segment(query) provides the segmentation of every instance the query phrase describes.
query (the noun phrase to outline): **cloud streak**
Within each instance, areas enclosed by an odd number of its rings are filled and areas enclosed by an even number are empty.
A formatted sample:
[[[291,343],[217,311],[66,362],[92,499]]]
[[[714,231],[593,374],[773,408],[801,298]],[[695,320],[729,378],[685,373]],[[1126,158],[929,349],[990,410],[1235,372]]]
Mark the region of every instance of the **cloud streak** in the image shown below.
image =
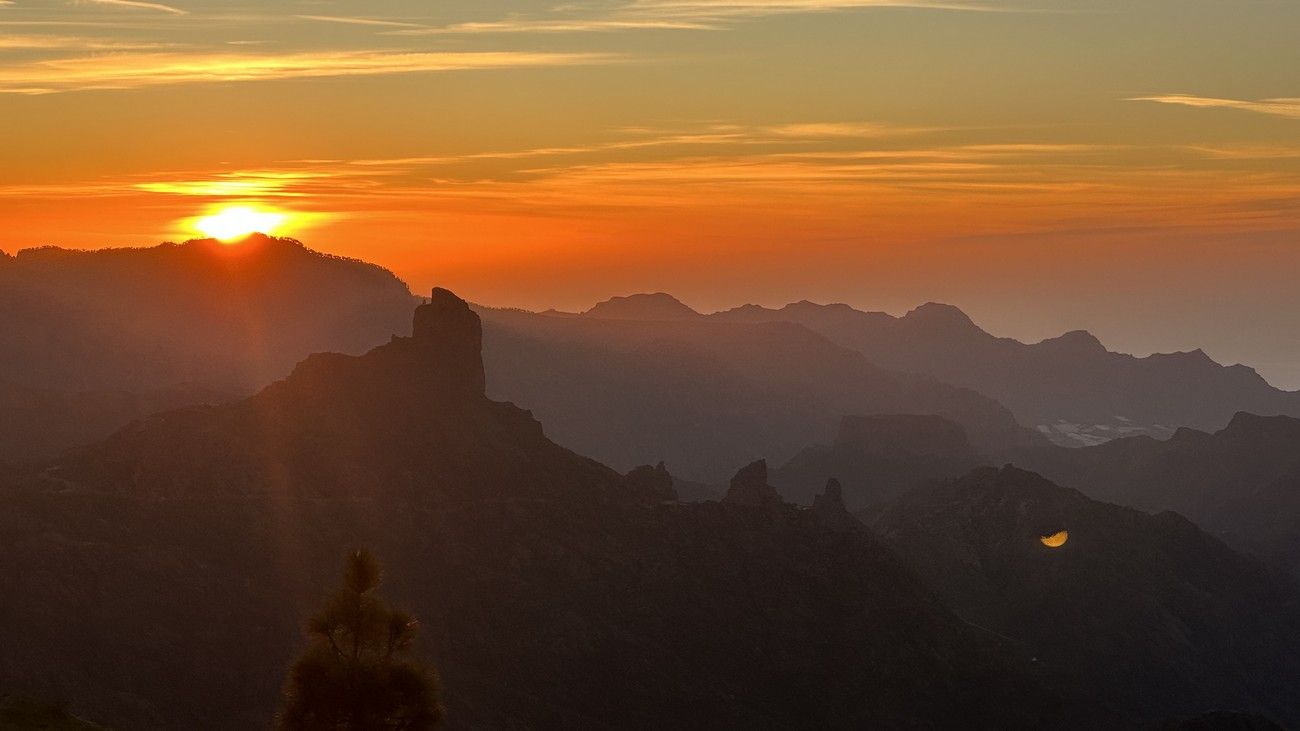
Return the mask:
[[[339,51],[270,55],[227,53],[130,53],[37,61],[18,65],[0,66],[0,93],[33,95],[86,90],[133,89],[182,84],[357,76],[575,65],[613,62],[619,58],[608,54],[509,52],[414,52]]]
[[[147,10],[178,15],[186,15],[186,11],[175,7],[159,3],[148,2],[141,0],[87,0],[90,4],[103,6],[116,7],[128,9]]]
[[[1228,99],[1181,94],[1161,95],[1129,98],[1128,101],[1141,101],[1201,108],[1217,108],[1232,109],[1291,118],[1300,119],[1300,97],[1286,98],[1272,98],[1253,101]]]

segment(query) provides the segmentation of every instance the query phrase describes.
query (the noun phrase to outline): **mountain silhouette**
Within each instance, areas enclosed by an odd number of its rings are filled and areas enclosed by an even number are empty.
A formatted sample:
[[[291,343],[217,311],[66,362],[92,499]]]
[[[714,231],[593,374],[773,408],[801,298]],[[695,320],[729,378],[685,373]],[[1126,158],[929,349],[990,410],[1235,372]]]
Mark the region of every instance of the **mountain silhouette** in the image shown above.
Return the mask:
[[[936,482],[903,495],[876,523],[876,528],[964,620],[1017,644],[1033,655],[1045,675],[1091,699],[1095,713],[1126,719],[1126,724],[1197,715],[1213,710],[1259,713],[1293,725],[1300,719],[1300,588],[1292,581],[1233,551],[1176,513],[1149,514],[1089,499],[1075,490],[1059,487],[1037,474],[1010,467],[978,469],[960,479]],[[1039,537],[1067,530],[1069,539],[1059,548],[1046,547]]]
[[[485,322],[485,361],[490,395],[534,410],[555,440],[624,471],[640,463],[665,461],[674,474],[698,482],[720,485],[735,466],[764,457],[782,463],[812,442],[831,440],[842,416],[885,413],[938,414],[962,425],[973,442],[994,449],[1047,441],[1019,425],[1005,408],[985,396],[926,377],[878,369],[860,354],[837,345],[801,325],[790,323],[727,323],[701,317],[666,320],[560,316],[479,307]]]
[[[1074,487],[1095,498],[1151,511],[1173,510],[1185,515],[1237,548],[1260,555],[1288,571],[1300,574],[1300,420],[1282,416],[1261,416],[1239,412],[1226,427],[1212,434],[1184,428],[1165,440],[1137,436],[1079,450],[1038,449],[1014,451],[1014,458],[1060,483]]]
[[[587,317],[606,319],[646,320],[679,320],[696,318],[700,314],[667,293],[654,293],[615,297],[597,304],[581,315]]]
[[[773,309],[749,305],[703,317],[732,322],[796,322],[864,355],[869,361],[884,368],[929,375],[947,383],[972,389],[1004,403],[1021,423],[1037,428],[1054,441],[1065,446],[1082,446],[1134,434],[1167,436],[1180,426],[1211,430],[1223,427],[1237,411],[1300,416],[1300,392],[1279,391],[1246,365],[1220,366],[1200,350],[1140,357],[1110,352],[1090,333],[1076,330],[1032,345],[988,334],[956,307],[929,302],[897,318],[881,312],[862,312],[842,304],[822,305],[804,301]]]
[[[239,402],[159,413],[48,466],[0,470],[0,575],[7,597],[0,607],[0,684],[39,696],[73,700],[93,717],[126,728],[250,728],[268,723],[280,681],[299,645],[299,622],[332,583],[337,556],[357,545],[369,546],[387,568],[386,596],[423,619],[425,647],[440,669],[449,728],[640,728],[648,727],[785,728],[937,727],[965,724],[1027,729],[1062,711],[1016,651],[962,623],[942,606],[899,559],[861,526],[833,524],[833,501],[812,512],[784,504],[675,503],[666,469],[646,466],[626,476],[551,442],[529,412],[485,396],[479,317],[451,292],[437,290],[415,313],[412,332],[359,356],[317,353],[300,363],[288,377]]]
[[[284,375],[307,354],[320,351],[360,353],[405,328],[415,300],[396,276],[374,265],[315,252],[292,240],[255,235],[230,245],[207,239],[145,248],[80,251],[49,247],[24,250],[0,260],[0,363],[0,411],[41,424],[40,435],[0,442],[0,459],[39,458],[97,439],[152,410],[247,394]]]

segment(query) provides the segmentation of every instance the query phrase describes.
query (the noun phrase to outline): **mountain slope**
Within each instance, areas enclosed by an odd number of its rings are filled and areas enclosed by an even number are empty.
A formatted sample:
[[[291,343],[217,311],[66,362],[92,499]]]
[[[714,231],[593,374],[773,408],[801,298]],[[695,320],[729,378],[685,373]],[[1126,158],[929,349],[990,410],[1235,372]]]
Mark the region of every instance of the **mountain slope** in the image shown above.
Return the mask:
[[[790,323],[735,324],[699,318],[658,320],[570,317],[478,308],[486,323],[485,352],[489,394],[521,404],[537,413],[556,440],[621,469],[648,462],[665,461],[673,472],[687,479],[716,484],[735,466],[762,457],[783,461],[811,442],[829,440],[843,415],[890,413],[940,414],[962,425],[975,442],[997,449],[1041,439],[1019,426],[1005,409],[986,397],[927,378],[879,369],[857,353],[833,344],[804,327]]]
[[[706,316],[712,319],[734,322],[796,322],[841,345],[856,350],[881,367],[930,375],[944,382],[977,390],[1007,406],[1021,423],[1036,427],[1064,446],[1084,446],[1116,437],[1143,433],[1167,437],[1179,425],[1209,430],[1223,427],[1236,411],[1300,416],[1300,393],[1277,390],[1246,365],[1220,366],[1200,350],[1139,358],[1109,351],[1091,334],[1077,330],[1033,345],[988,334],[954,306],[928,303],[898,318],[880,312],[862,312],[841,304],[823,306],[802,300],[776,310],[750,305]]]
[[[207,239],[147,248],[80,251],[49,247],[19,251],[16,257],[0,260],[0,350],[8,356],[0,365],[0,380],[22,386],[69,390],[144,390],[187,383],[252,391],[283,375],[300,359],[315,351],[362,352],[404,328],[414,300],[402,282],[381,267],[311,251],[296,241],[254,235],[231,245]]]
[[[0,684],[45,697],[68,698],[97,717],[128,728],[251,728],[265,724],[306,616],[332,581],[338,559],[351,545],[370,545],[388,568],[387,595],[419,616],[444,682],[450,728],[641,728],[648,727],[787,728],[934,727],[966,722],[1007,727],[1035,727],[1052,708],[1014,654],[953,618],[890,551],[863,530],[826,525],[818,513],[783,505],[665,504],[666,472],[648,468],[626,477],[552,443],[526,411],[485,398],[479,318],[449,292],[439,290],[417,311],[413,332],[359,357],[317,354],[252,399],[156,415],[45,469],[0,475],[0,579],[9,597],[0,607]]]
[[[1148,510],[1177,510],[1238,548],[1259,554],[1292,572],[1300,573],[1300,420],[1282,416],[1264,417],[1239,412],[1225,428],[1212,434],[1183,428],[1166,441],[1137,436],[1079,450],[1026,449],[1015,453],[1016,462],[1031,466],[1056,481],[1076,488],[1096,498]]]
[[[1300,595],[1296,584],[1237,554],[1175,513],[1152,515],[1088,499],[1077,491],[1061,488],[1035,474],[1009,467],[981,468],[960,479],[935,483],[902,496],[875,524],[879,533],[907,559],[958,614],[972,623],[1022,644],[1052,677],[1096,700],[1097,708],[1133,720],[1195,715],[1214,710],[1261,712],[1293,725],[1300,719]],[[1068,541],[1057,549],[1044,545],[1038,537],[1068,530]]]
[[[230,394],[247,394],[284,375],[303,357],[317,351],[362,352],[404,328],[415,300],[396,276],[376,266],[310,251],[298,242],[255,235],[231,245],[205,240],[147,248],[76,251],[50,247],[20,251],[16,257],[0,257],[0,410],[13,418],[14,438],[0,438],[0,459],[40,459],[103,437],[131,420],[163,408],[223,400]]]

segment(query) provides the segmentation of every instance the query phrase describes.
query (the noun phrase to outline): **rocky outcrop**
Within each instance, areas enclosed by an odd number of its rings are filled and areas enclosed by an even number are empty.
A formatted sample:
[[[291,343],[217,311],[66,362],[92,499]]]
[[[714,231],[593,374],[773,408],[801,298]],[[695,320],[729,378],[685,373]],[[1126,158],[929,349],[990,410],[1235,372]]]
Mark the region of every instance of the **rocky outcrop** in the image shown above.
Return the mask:
[[[770,507],[780,507],[783,503],[782,498],[775,488],[768,484],[768,473],[766,461],[760,459],[740,469],[731,480],[728,491],[723,499],[724,504]]]
[[[674,501],[679,499],[674,487],[674,480],[662,461],[655,466],[643,465],[635,468],[626,475],[629,488],[632,492],[647,502],[657,502]]]
[[[829,478],[823,493],[814,498],[812,510],[822,524],[835,529],[844,529],[861,527],[861,523],[849,513],[845,505],[840,482],[834,478]]]
[[[436,357],[432,365],[437,368],[448,388],[481,395],[485,392],[485,378],[482,357],[482,328],[479,316],[471,310],[467,303],[448,290],[441,288],[433,288],[430,300],[415,310],[412,337],[414,342],[430,351]]]

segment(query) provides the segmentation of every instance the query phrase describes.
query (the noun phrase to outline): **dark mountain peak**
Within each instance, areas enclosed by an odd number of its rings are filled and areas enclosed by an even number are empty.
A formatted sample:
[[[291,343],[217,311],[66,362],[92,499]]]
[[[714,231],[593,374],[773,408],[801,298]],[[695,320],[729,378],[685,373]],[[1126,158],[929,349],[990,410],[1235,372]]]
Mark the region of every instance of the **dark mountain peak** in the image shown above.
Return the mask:
[[[838,479],[832,477],[828,479],[823,493],[814,497],[812,509],[814,513],[822,524],[833,528],[840,529],[859,526],[860,524],[848,511],[844,501],[842,486]]]
[[[754,505],[765,506],[782,504],[782,499],[776,489],[768,483],[768,470],[766,460],[760,459],[740,469],[731,480],[730,485],[723,502],[731,504]]]
[[[1239,410],[1232,418],[1227,426],[1216,435],[1250,438],[1282,437],[1296,439],[1300,445],[1300,419],[1287,416],[1276,415],[1264,416]]]
[[[416,308],[413,321],[412,340],[436,351],[440,369],[455,383],[480,396],[485,392],[485,378],[482,357],[482,328],[480,318],[465,301],[446,289],[433,288],[430,300]]]
[[[1191,367],[1211,368],[1218,369],[1222,367],[1215,361],[1200,347],[1190,351],[1178,351],[1170,353],[1155,353],[1143,359],[1158,363],[1162,362]]]
[[[1088,354],[1103,354],[1107,352],[1105,347],[1096,336],[1085,330],[1073,330],[1056,337],[1043,340],[1038,345],[1042,347],[1051,348],[1071,353]]]
[[[955,306],[947,304],[932,302],[927,302],[905,314],[901,321],[933,329],[958,331],[963,330],[978,330],[977,326],[962,310]]]
[[[680,320],[700,317],[699,313],[667,293],[657,292],[614,297],[600,303],[583,313],[587,317],[606,319],[637,320]]]
[[[674,480],[662,461],[655,466],[645,465],[639,466],[627,473],[626,478],[629,489],[647,502],[675,501],[679,498],[674,488]]]
[[[937,415],[897,414],[893,415],[846,416],[842,418],[836,441],[836,446],[846,446],[865,454],[887,457],[952,455],[972,454],[974,450],[964,430],[959,424]]]

